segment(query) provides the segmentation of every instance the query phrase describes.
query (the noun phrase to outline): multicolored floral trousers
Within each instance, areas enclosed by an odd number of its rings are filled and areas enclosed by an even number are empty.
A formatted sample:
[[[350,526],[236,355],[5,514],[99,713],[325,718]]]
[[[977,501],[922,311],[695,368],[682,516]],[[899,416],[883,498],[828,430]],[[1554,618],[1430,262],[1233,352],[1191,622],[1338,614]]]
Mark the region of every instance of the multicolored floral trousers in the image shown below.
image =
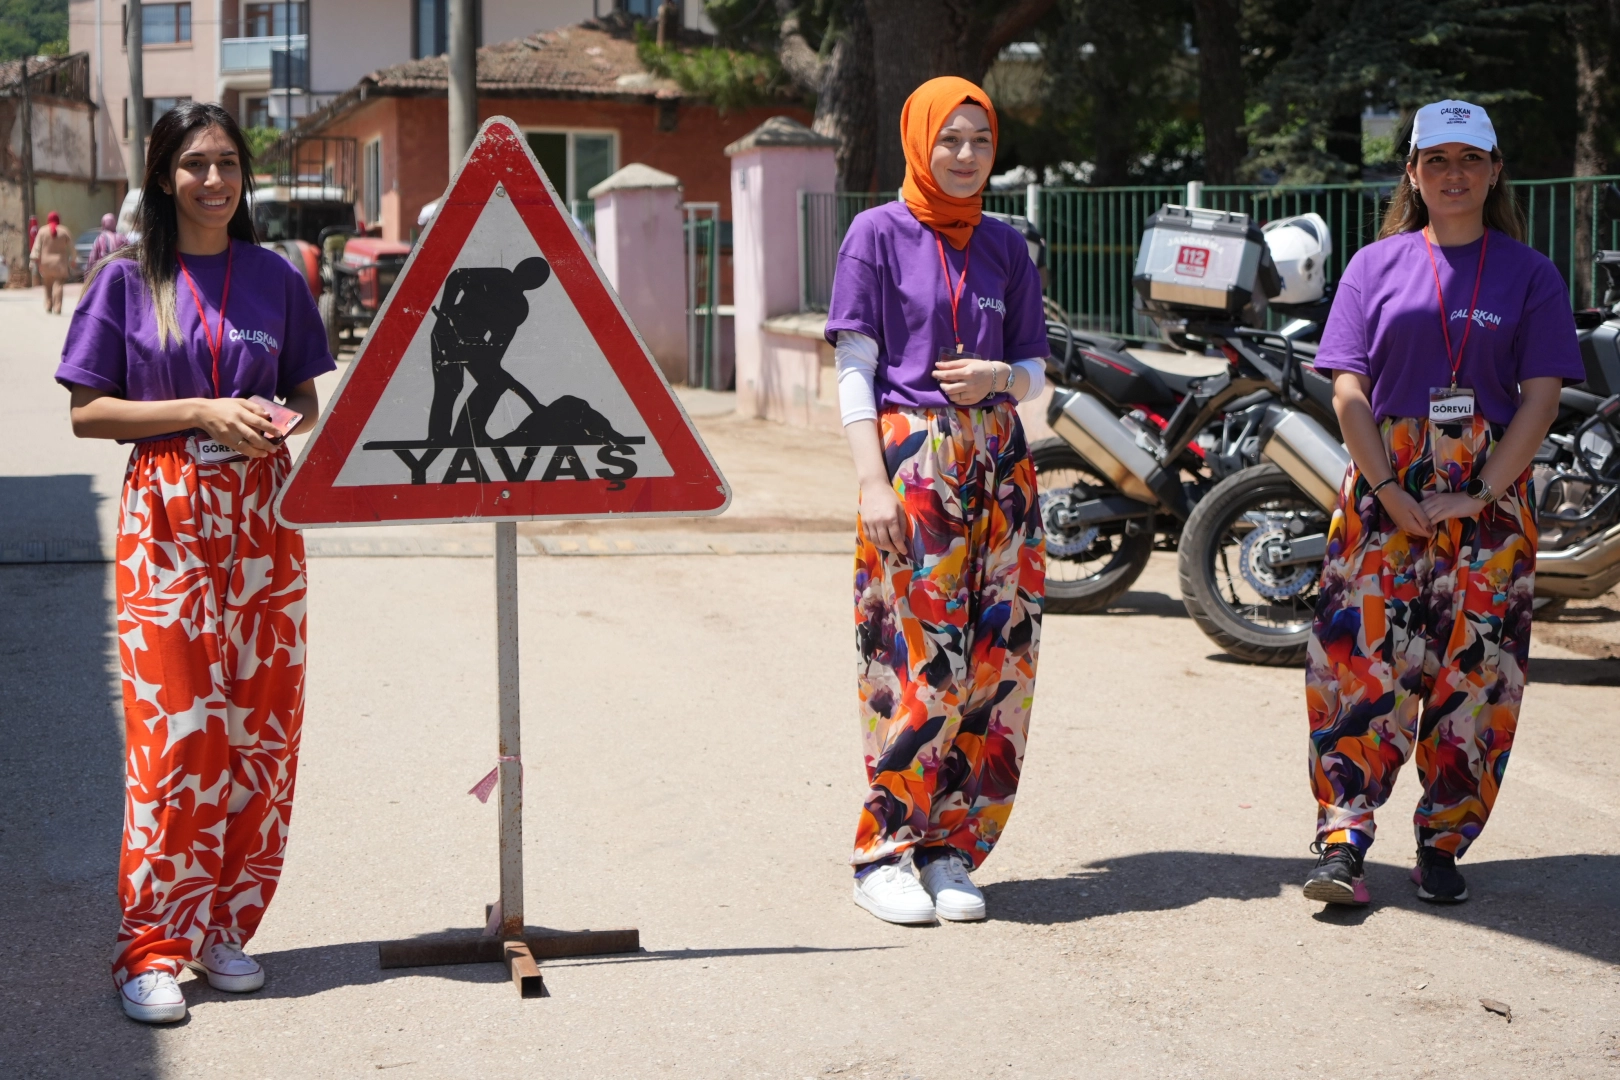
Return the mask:
[[[1429,540],[1399,531],[1352,467],[1330,526],[1328,550],[1307,661],[1311,785],[1319,804],[1318,839],[1371,844],[1375,810],[1387,800],[1402,764],[1415,752],[1424,794],[1414,817],[1418,843],[1461,856],[1480,833],[1493,806],[1506,770],[1525,684],[1530,640],[1537,535],[1528,472],[1477,518],[1444,520]],[[1401,484],[1414,498],[1460,490],[1481,468],[1502,429],[1477,416],[1451,425],[1406,418],[1385,420],[1381,430]]]
[[[855,585],[859,695],[865,759],[870,788],[860,815],[852,863],[859,866],[899,854],[915,846],[956,848],[979,866],[992,849],[1008,821],[1017,788],[1033,697],[1044,592],[1044,541],[1033,466],[1015,407],[1002,403],[991,408],[884,409],[879,423],[888,470],[909,520],[910,550],[904,557],[885,553],[870,542],[858,522]]]
[[[117,544],[117,611],[126,731],[126,809],[119,882],[122,916],[113,968],[117,983],[156,967],[175,972],[215,941],[244,944],[252,937],[276,889],[286,844],[304,702],[305,575],[303,538],[275,521],[272,504],[291,467],[286,449],[269,458],[217,464],[197,464],[184,437],[137,445],[126,473]]]

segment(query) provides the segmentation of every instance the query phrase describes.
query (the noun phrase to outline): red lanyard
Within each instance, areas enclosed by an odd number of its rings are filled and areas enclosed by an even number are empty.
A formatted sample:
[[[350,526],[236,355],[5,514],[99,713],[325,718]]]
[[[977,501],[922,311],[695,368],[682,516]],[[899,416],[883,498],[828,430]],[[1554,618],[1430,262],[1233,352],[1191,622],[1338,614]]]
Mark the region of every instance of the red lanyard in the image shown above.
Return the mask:
[[[971,235],[968,244],[964,248],[964,264],[954,292],[951,290],[950,275],[942,240],[936,230],[936,241],[948,295],[950,300],[953,332],[958,353],[963,351],[958,324],[958,304],[964,287],[969,264]]]
[[[1457,377],[1468,337],[1474,319],[1488,242],[1488,228],[1482,236],[1479,260],[1473,294],[1466,317],[1465,329],[1455,357],[1452,358],[1447,311],[1432,245],[1426,227],[1422,231],[1434,276],[1448,362],[1451,366],[1451,388],[1456,389]]]
[[[228,301],[233,253],[228,245],[227,252],[227,261],[219,315],[219,323],[217,337],[210,329],[206,307],[191,275],[185,265],[183,257],[177,253],[180,269],[194,298],[213,363],[212,373],[215,396],[220,397],[219,362],[223,344],[224,334],[225,312]]]

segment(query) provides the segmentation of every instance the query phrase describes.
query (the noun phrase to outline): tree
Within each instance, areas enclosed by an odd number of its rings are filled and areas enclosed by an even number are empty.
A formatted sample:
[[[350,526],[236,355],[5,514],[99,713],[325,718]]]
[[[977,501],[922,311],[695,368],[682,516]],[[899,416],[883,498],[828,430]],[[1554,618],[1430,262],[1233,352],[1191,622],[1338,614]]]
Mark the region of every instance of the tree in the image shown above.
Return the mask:
[[[9,60],[39,54],[60,55],[68,52],[68,0],[0,0],[0,60]]]
[[[1606,174],[1615,150],[1612,110],[1616,102],[1614,69],[1620,58],[1620,0],[1588,0],[1570,5],[1569,13],[1576,63],[1576,110],[1581,124],[1575,141],[1574,172],[1578,177]],[[1589,293],[1593,266],[1592,223],[1596,207],[1593,185],[1583,185],[1576,188],[1575,265],[1577,302],[1585,303]]]
[[[1243,49],[1239,0],[1194,0],[1199,68],[1199,108],[1204,137],[1205,180],[1212,184],[1235,183],[1247,149],[1243,129],[1247,87],[1242,66]]]
[[[1055,0],[866,0],[866,11],[872,28],[873,56],[883,61],[873,65],[877,132],[877,185],[882,191],[898,188],[904,176],[905,165],[899,130],[899,116],[905,100],[920,83],[944,75],[956,75],[978,83],[999,52],[1031,28],[1053,7]]]
[[[1054,169],[1072,182],[1111,186],[1132,183],[1181,182],[1196,175],[1201,152],[1197,120],[1196,61],[1188,51],[1187,31],[1193,15],[1190,0],[1139,0],[1129,5],[1110,0],[1060,0],[1051,17],[1036,29],[1046,68],[1046,92],[1041,115],[1031,123],[1004,126],[1007,154],[997,167],[1026,166],[1041,174]]]
[[[1256,0],[1258,35],[1287,42],[1287,50],[1254,89],[1254,119],[1248,130],[1253,151],[1244,168],[1253,178],[1301,184],[1359,178],[1362,160],[1360,115],[1367,105],[1393,105],[1409,112],[1423,103],[1461,93],[1469,74],[1490,66],[1495,58],[1482,47],[1512,38],[1525,20],[1546,16],[1552,5],[1499,2],[1495,0],[1318,0],[1302,11],[1288,0]],[[1522,89],[1508,87],[1471,95],[1481,105],[1529,97]]]

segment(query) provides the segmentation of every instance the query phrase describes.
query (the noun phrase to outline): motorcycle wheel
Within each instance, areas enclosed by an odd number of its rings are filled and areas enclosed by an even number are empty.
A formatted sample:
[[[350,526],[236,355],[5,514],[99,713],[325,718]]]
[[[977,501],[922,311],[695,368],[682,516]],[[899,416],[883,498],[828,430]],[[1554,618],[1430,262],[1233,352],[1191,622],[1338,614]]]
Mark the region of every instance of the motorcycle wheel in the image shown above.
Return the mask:
[[[1258,540],[1272,532],[1288,533],[1291,522],[1302,521],[1311,532],[1326,532],[1330,517],[1275,465],[1265,464],[1240,470],[1212,488],[1195,507],[1183,530],[1178,557],[1179,580],[1185,609],[1203,632],[1229,654],[1252,663],[1283,666],[1300,664],[1305,659],[1322,569],[1318,563],[1289,569],[1282,574],[1257,562]]]
[[[1153,532],[1151,516],[1136,535],[1126,533],[1123,521],[1089,529],[1062,527],[1059,517],[1063,504],[1117,493],[1111,483],[1064,441],[1054,438],[1034,442],[1029,449],[1036,468],[1042,518],[1047,537],[1046,559],[1045,612],[1063,614],[1080,614],[1100,611],[1128,590],[1144,569],[1152,552]]]
[[[341,330],[336,309],[335,296],[336,291],[335,286],[324,289],[317,301],[318,313],[324,325],[329,352],[334,359],[337,357],[340,344]]]

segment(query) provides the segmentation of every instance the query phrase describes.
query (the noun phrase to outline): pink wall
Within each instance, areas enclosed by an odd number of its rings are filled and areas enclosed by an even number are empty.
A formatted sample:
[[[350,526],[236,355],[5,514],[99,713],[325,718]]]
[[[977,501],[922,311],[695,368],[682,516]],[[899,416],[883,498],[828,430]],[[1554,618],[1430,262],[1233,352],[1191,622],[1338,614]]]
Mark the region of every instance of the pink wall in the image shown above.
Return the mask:
[[[766,387],[780,385],[780,373],[768,370],[762,323],[773,316],[792,313],[799,308],[798,191],[833,192],[837,172],[831,147],[763,146],[736,153],[731,159],[731,187],[733,227],[737,410],[747,416],[767,416]]]
[[[610,190],[596,199],[596,254],[603,269],[635,326],[670,382],[685,382],[687,370],[685,258],[682,227],[681,188],[663,187]]]

